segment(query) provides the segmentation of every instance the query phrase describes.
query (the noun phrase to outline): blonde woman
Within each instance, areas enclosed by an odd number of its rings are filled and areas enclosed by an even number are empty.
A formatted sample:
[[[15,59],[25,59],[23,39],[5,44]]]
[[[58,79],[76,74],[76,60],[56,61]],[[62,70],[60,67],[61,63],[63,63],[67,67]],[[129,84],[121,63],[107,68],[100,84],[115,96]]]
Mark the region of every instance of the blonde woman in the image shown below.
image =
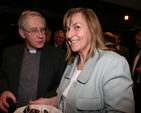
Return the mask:
[[[98,19],[95,13],[91,9],[87,8],[72,8],[66,13],[63,20],[63,24],[66,36],[67,51],[66,56],[66,61],[68,62],[67,67],[64,73],[59,86],[57,92],[58,93],[57,98],[55,97],[51,99],[46,99],[42,100],[42,103],[50,104],[55,105],[55,99],[57,102],[57,107],[63,111],[63,113],[115,113],[119,112],[130,113],[134,113],[134,104],[133,93],[132,89],[133,83],[130,72],[129,66],[125,58],[114,52],[105,47],[103,40],[103,35],[101,27]]]

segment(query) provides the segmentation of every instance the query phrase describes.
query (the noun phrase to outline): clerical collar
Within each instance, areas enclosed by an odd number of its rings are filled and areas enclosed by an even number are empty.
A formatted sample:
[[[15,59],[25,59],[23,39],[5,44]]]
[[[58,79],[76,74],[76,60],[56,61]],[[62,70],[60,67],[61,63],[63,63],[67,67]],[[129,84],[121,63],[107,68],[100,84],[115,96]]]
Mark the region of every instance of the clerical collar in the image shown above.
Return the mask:
[[[37,53],[37,51],[35,50],[29,50],[29,53]]]

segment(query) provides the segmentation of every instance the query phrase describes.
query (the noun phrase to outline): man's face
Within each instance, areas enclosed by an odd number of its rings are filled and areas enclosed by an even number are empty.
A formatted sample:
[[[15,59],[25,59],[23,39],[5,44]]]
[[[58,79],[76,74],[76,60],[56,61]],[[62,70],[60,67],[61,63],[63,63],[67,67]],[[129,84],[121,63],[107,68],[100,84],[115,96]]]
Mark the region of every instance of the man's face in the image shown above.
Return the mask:
[[[59,32],[54,39],[57,45],[61,46],[63,43],[65,39],[65,34],[61,32]]]
[[[120,42],[120,39],[118,35],[114,35],[114,36],[116,40],[115,45],[118,46]]]
[[[45,27],[44,23],[42,18],[38,16],[34,16],[36,17],[33,17],[26,19],[26,26],[25,30],[22,31],[22,36],[26,41],[26,45],[28,49],[38,49],[43,47],[45,42],[45,33],[42,32],[41,34],[41,31],[44,31]]]
[[[135,39],[136,46],[139,48],[141,48],[141,36],[136,36]]]

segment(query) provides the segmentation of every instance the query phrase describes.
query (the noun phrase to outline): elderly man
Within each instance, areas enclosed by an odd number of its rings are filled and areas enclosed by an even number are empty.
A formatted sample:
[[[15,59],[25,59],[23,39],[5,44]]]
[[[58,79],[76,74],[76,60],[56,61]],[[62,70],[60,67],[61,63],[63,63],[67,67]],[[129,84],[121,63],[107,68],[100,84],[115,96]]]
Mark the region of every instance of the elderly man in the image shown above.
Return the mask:
[[[66,51],[65,37],[65,35],[63,31],[62,30],[58,30],[54,32],[54,37],[52,41],[51,40],[49,44],[61,49],[65,50]]]
[[[10,47],[6,48],[3,54],[3,61],[2,65],[0,69],[0,110],[5,113],[8,113],[9,104],[5,101],[9,98],[11,98],[14,103],[18,102],[19,107],[22,106],[29,104],[30,100],[35,100],[39,98],[49,98],[56,95],[56,90],[60,82],[61,78],[66,66],[65,59],[64,61],[65,54],[62,50],[49,45],[45,44],[46,23],[44,18],[39,12],[27,10],[23,12],[19,19],[18,25],[19,29],[19,33],[22,38],[25,39],[25,44],[17,45]]]

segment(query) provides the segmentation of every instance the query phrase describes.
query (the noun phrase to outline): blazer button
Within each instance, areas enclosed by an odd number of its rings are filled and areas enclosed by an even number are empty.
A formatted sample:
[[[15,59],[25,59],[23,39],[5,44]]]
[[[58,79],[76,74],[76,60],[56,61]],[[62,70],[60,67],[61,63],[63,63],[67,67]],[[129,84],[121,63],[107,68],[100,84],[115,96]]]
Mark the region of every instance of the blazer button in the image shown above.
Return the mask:
[[[71,107],[70,103],[68,103],[65,105],[69,108],[71,108]]]
[[[73,87],[76,87],[77,86],[77,82],[75,83],[74,83]]]

